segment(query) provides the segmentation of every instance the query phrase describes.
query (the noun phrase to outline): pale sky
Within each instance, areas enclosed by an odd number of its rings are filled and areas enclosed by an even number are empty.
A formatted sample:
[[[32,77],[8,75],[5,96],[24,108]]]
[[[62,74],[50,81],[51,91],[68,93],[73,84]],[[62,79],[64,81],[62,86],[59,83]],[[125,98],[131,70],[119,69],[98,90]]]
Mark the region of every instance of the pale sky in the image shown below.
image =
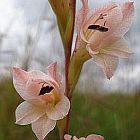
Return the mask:
[[[5,35],[8,31],[8,36],[5,37],[0,45],[0,52],[11,51],[13,54],[0,53],[0,63],[1,73],[4,72],[3,67],[6,66],[19,66],[21,67],[24,60],[23,58],[26,57],[25,43],[27,40],[27,35],[31,33],[31,37],[35,38],[38,27],[39,27],[38,33],[40,34],[39,40],[35,50],[33,50],[30,63],[29,64],[31,69],[35,68],[44,70],[44,66],[54,61],[58,60],[59,63],[62,67],[64,57],[63,54],[62,45],[55,21],[55,18],[49,5],[47,0],[0,0],[0,34]],[[96,85],[101,84],[103,85],[102,88],[108,90],[123,90],[128,91],[136,89],[136,87],[140,86],[140,59],[139,55],[140,51],[139,47],[140,41],[139,42],[140,34],[139,26],[140,20],[137,12],[136,14],[135,21],[131,29],[130,40],[130,44],[135,54],[128,60],[121,60],[119,67],[116,72],[114,77],[110,81],[105,79],[100,69],[91,61],[87,62],[84,67],[82,73],[81,79],[79,83],[79,90],[82,86],[84,91],[87,87],[87,83],[89,83],[88,88],[92,90],[92,82]],[[89,0],[90,3],[94,8],[97,4],[98,6],[112,0]],[[44,11],[44,7],[46,9],[45,12],[44,18],[48,19],[40,23],[38,22],[41,16]],[[139,10],[140,4],[140,0],[135,0],[136,9]],[[116,1],[124,2],[127,0],[113,0]],[[49,29],[53,27],[54,26],[53,30],[48,32]],[[80,0],[78,2],[78,8],[80,5]],[[97,82],[93,79],[99,78]],[[17,57],[13,57],[15,53]]]

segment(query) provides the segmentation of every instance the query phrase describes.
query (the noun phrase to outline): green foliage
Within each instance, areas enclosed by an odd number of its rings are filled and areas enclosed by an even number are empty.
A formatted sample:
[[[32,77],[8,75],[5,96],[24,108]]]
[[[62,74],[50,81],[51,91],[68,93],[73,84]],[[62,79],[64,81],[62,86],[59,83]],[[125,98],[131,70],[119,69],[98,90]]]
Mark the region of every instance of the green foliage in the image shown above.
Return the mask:
[[[140,137],[139,129],[140,131],[140,95],[134,96],[126,95],[122,95],[119,93],[103,96],[104,95],[86,94],[81,94],[75,93],[73,97],[72,115],[71,124],[71,134],[79,136],[85,136],[92,133],[100,134],[104,136],[108,140],[138,140]],[[30,126],[20,126],[15,124],[15,110],[18,105],[23,101],[15,91],[12,85],[12,81],[7,80],[2,82],[0,86],[0,140],[25,140],[23,139],[30,140],[36,140],[35,136],[31,130]],[[55,131],[51,132],[48,137],[48,140],[59,140],[58,131],[56,127]]]

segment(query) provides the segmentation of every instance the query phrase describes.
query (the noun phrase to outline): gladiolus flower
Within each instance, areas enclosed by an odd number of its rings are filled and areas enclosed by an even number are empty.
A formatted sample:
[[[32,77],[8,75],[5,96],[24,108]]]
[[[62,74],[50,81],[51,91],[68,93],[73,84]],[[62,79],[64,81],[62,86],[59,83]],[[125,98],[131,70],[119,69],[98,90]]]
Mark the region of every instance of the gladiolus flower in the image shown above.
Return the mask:
[[[103,137],[99,135],[92,134],[86,137],[87,138],[83,137],[82,137],[78,139],[75,135],[72,139],[72,136],[67,134],[64,136],[64,139],[67,140],[104,140],[104,137]]]
[[[128,58],[132,53],[130,49],[129,50],[128,45],[126,41],[123,37],[124,35],[129,29],[131,25],[133,16],[134,16],[134,6],[133,2],[127,2],[123,4],[111,3],[108,4],[104,6],[91,11],[88,6],[88,0],[81,0],[83,4],[83,6],[80,10],[77,17],[77,40],[76,45],[75,52],[81,50],[81,54],[84,56],[82,53],[83,52],[83,48],[85,48],[96,64],[102,68],[108,79],[110,79],[113,75],[115,71],[118,64],[118,58]]]
[[[68,113],[70,107],[70,103],[68,99],[64,94],[64,88],[59,75],[57,71],[57,63],[53,63],[46,69],[48,69],[48,73],[47,75],[44,73],[40,71],[35,70],[27,72],[19,68],[13,68],[13,80],[14,86],[16,90],[19,94],[25,101],[23,102],[17,107],[16,112],[16,123],[20,125],[25,125],[30,124],[32,125],[32,129],[35,134],[39,140],[43,140],[49,132],[53,130],[56,125],[56,121],[64,118]]]

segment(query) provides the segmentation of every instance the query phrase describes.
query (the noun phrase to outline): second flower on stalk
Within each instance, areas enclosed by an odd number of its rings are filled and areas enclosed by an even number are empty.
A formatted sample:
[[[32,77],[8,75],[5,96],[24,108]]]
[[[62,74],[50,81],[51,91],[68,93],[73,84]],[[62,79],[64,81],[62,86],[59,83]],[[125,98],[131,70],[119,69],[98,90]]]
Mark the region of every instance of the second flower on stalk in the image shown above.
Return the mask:
[[[102,68],[103,71],[106,75],[109,80],[113,75],[117,67],[118,63],[118,58],[128,58],[132,53],[130,49],[128,48],[128,44],[124,38],[123,39],[124,34],[128,31],[131,25],[133,16],[134,16],[134,6],[133,2],[127,2],[123,4],[111,3],[108,4],[104,6],[93,10],[93,11],[89,9],[88,4],[88,0],[81,0],[83,5],[83,6],[80,10],[77,17],[77,36],[76,47],[74,52],[76,57],[80,57],[81,60],[83,56],[83,59],[87,60],[92,57],[93,61]],[[87,57],[87,59],[84,58]],[[75,54],[77,53],[78,55]]]

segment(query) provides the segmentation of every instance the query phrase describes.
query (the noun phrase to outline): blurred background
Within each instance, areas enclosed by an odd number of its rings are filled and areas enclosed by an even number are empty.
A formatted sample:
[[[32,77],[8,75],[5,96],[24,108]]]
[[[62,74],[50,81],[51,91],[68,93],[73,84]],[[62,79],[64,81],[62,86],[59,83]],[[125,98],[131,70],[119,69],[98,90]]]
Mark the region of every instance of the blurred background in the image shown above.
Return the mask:
[[[14,66],[20,67],[26,70],[37,69],[44,71],[46,66],[55,61],[59,63],[62,75],[64,72],[64,57],[62,44],[54,14],[49,4],[48,0],[0,0],[0,140],[23,140],[36,139],[30,127],[26,126],[19,126],[14,124],[15,120],[14,112],[17,106],[22,100],[15,91],[12,84],[12,79],[11,68]],[[90,60],[85,63],[78,83],[75,92],[73,100],[73,108],[71,124],[71,134],[79,136],[87,135],[91,133],[95,133],[103,135],[108,140],[139,140],[140,136],[140,83],[140,51],[139,47],[140,41],[140,0],[134,0],[135,4],[135,16],[133,24],[131,28],[125,37],[128,41],[130,46],[134,53],[129,59],[120,60],[119,66],[114,76],[111,80],[107,80],[99,67]],[[89,0],[91,8],[102,5],[110,0],[102,0],[98,1],[94,0]],[[57,129],[48,136],[48,140],[58,140],[58,132]],[[77,9],[79,9],[81,5],[80,0],[77,0]],[[125,2],[125,0],[113,0],[120,3]],[[74,38],[76,37],[76,32]]]

